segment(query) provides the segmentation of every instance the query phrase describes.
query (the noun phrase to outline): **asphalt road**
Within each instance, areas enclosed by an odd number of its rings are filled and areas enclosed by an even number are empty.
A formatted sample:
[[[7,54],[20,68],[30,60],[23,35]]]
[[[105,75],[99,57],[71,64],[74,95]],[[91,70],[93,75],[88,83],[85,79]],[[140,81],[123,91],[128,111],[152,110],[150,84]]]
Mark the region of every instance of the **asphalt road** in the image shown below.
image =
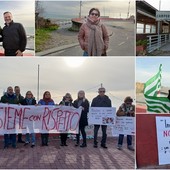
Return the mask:
[[[134,31],[135,29],[135,25],[133,22],[129,22],[125,21],[124,22],[116,21],[111,21],[109,22],[105,22],[106,27],[107,26],[109,34],[111,35],[110,38],[109,48],[107,52],[107,55],[110,56],[135,56],[135,48],[134,44],[135,40],[135,35],[136,35]],[[51,56],[82,56],[83,52],[80,47],[81,46],[75,46],[77,47],[73,47],[49,54]]]

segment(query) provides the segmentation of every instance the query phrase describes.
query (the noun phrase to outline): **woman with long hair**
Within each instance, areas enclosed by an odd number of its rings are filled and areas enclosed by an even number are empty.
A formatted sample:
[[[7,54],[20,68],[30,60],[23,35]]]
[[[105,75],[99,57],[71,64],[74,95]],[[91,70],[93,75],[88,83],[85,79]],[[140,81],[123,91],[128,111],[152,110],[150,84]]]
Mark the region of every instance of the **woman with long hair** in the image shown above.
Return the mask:
[[[85,147],[87,146],[86,139],[86,135],[85,128],[88,124],[87,115],[89,111],[89,102],[85,97],[85,92],[82,90],[78,92],[78,96],[76,100],[74,101],[73,106],[76,108],[82,107],[82,111],[79,123],[79,132],[76,136],[76,142],[75,146],[78,146],[79,144],[80,136],[80,132],[81,132],[83,139],[83,143],[79,146],[81,147]]]
[[[37,103],[40,105],[55,105],[55,104],[52,98],[51,99],[51,95],[49,91],[45,91],[43,95],[43,99],[42,99]],[[48,146],[48,140],[49,134],[47,133],[43,133],[41,134],[42,146]]]
[[[72,102],[73,101],[72,97],[70,93],[66,93],[62,100],[59,104],[60,105],[68,106],[72,106],[73,105]],[[61,133],[60,136],[61,142],[60,146],[68,146],[66,143],[68,134],[66,133]]]

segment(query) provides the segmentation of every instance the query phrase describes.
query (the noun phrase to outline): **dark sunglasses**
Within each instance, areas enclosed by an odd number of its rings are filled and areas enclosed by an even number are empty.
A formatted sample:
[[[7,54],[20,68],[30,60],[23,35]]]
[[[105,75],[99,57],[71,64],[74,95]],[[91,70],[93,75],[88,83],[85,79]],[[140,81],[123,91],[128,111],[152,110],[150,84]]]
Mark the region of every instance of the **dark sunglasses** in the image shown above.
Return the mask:
[[[105,93],[105,91],[99,91],[99,93]]]
[[[96,13],[91,13],[92,16],[95,16],[93,15],[98,16],[98,14]]]

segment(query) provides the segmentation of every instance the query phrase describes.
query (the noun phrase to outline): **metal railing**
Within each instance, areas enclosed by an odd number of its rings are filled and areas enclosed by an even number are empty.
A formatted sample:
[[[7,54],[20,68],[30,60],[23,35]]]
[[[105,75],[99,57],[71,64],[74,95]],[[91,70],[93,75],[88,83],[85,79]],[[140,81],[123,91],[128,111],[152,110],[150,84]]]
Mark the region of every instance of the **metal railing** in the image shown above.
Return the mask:
[[[162,34],[158,35],[155,35],[147,36],[148,40],[147,38],[147,49],[148,53],[154,52],[153,51],[158,49],[163,46],[168,42],[170,41],[170,35],[168,34]]]

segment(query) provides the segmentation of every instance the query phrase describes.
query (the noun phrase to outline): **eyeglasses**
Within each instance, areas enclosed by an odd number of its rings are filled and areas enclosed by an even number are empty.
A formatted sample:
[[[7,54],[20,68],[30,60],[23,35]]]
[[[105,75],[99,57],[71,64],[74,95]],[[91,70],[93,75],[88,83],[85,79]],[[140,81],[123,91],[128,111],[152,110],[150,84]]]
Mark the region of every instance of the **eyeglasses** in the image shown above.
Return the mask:
[[[93,15],[98,16],[98,14],[96,13],[91,13],[92,16],[95,16]]]
[[[67,96],[66,96],[66,98],[72,98]]]
[[[99,93],[105,93],[105,91],[99,91]]]

